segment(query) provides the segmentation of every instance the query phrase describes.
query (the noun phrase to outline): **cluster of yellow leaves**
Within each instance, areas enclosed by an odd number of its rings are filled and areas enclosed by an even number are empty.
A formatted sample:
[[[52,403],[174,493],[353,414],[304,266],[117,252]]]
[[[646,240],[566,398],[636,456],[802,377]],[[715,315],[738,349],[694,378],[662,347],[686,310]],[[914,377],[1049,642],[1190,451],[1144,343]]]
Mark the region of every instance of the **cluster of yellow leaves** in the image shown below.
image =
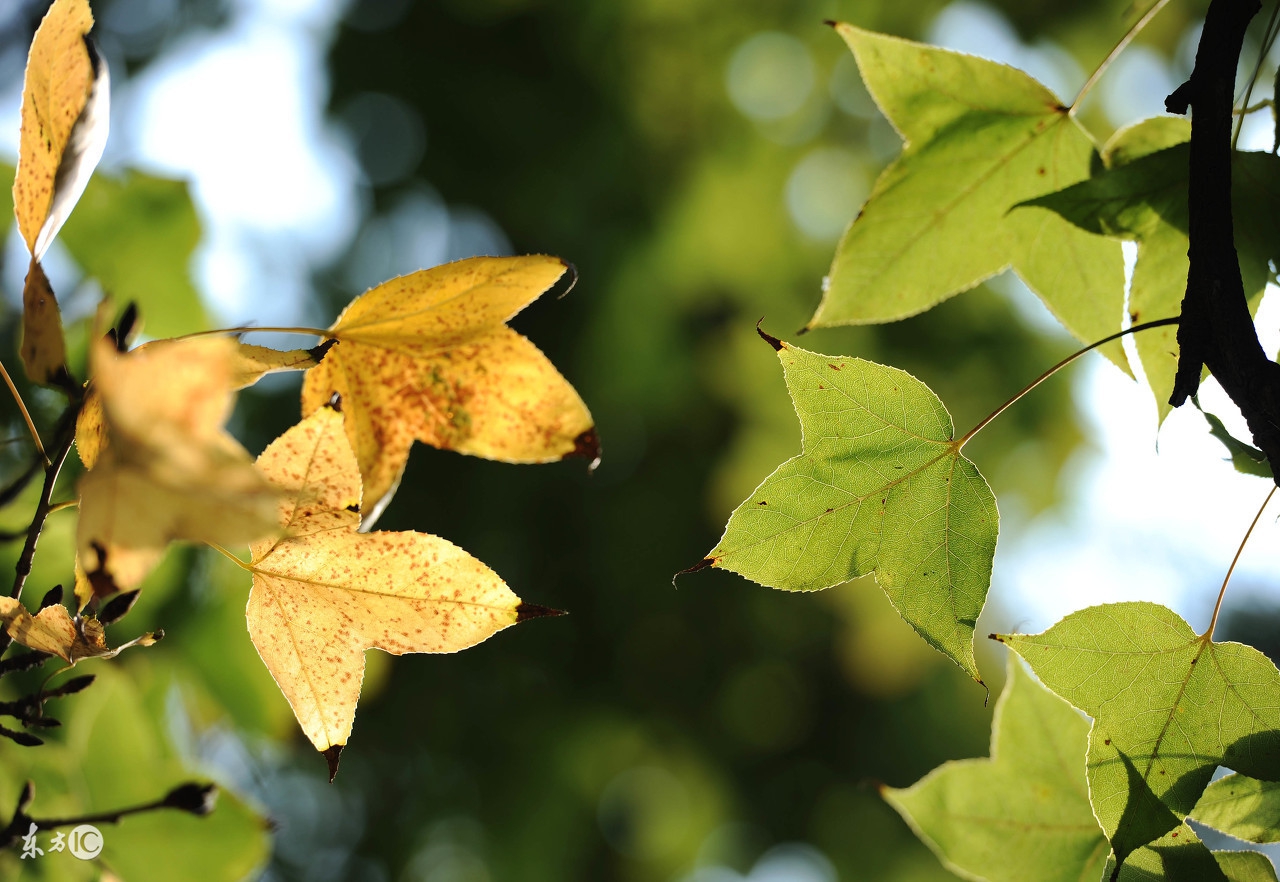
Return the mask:
[[[74,441],[85,469],[78,490],[76,593],[80,606],[138,587],[172,541],[250,547],[253,584],[247,614],[250,636],[314,746],[329,760],[331,777],[352,727],[367,648],[393,652],[457,652],[522,619],[554,613],[522,602],[493,571],[444,538],[415,532],[368,532],[400,481],[413,441],[507,462],[547,462],[578,455],[595,462],[600,451],[591,416],[576,392],[532,343],[506,326],[506,321],[560,280],[568,266],[552,257],[472,258],[394,279],[353,300],[315,348],[284,352],[238,342],[229,336],[152,341],[129,351],[113,332],[90,345],[90,382],[81,390],[67,380],[61,319],[39,259],[79,195],[100,154],[105,126],[93,127],[106,105],[106,72],[86,36],[93,21],[86,0],[56,0],[36,35],[28,65],[15,210],[31,254],[21,355],[34,381],[59,384],[79,404]],[[302,392],[303,420],[270,445],[256,462],[225,429],[236,393],[269,372],[307,370]],[[68,660],[113,656],[98,621],[55,604],[32,616],[17,600],[0,599],[0,621],[17,641]]]

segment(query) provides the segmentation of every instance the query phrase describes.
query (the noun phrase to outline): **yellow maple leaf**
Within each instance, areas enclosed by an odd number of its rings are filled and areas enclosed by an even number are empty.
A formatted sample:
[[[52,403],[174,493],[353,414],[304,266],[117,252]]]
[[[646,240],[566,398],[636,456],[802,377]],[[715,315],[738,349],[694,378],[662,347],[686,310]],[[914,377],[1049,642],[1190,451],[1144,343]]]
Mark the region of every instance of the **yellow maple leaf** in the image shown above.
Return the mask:
[[[96,618],[76,616],[74,620],[63,605],[57,604],[42,609],[33,617],[17,599],[0,596],[0,621],[14,640],[31,649],[56,655],[72,665],[86,658],[111,658],[132,645],[150,646],[154,644],[163,634],[149,632],[115,648],[107,646],[103,625]]]
[[[462,650],[517,622],[553,611],[523,603],[492,570],[458,547],[440,537],[412,532],[359,532],[361,483],[358,465],[345,434],[343,414],[333,407],[323,407],[278,438],[259,456],[258,467],[285,492],[278,510],[284,536],[257,542],[251,548],[252,587],[247,610],[248,628],[254,645],[291,706],[305,734],[329,762],[331,779],[336,772],[338,756],[350,735],[364,671],[364,651],[374,647],[396,655],[414,652],[444,653]]]
[[[470,258],[393,279],[354,299],[329,330],[335,343],[319,365],[307,374],[302,391],[302,413],[311,414],[339,395],[347,418],[347,433],[365,483],[366,527],[378,516],[399,482],[413,441],[506,462],[547,462],[578,454],[594,461],[598,456],[598,443],[590,413],[574,389],[531,342],[504,324],[563,276],[567,266],[557,258],[542,256]]]
[[[78,597],[89,584],[98,596],[137,586],[171,541],[181,540],[227,544],[248,542],[276,532],[277,491],[255,467],[248,453],[222,428],[232,408],[235,345],[230,339],[162,341],[120,356],[109,342],[98,340],[93,349],[94,386],[102,402],[99,426],[105,426],[105,446],[101,432],[78,426],[78,439],[83,442],[80,454],[94,465],[81,480],[77,551],[89,579],[76,581]]]

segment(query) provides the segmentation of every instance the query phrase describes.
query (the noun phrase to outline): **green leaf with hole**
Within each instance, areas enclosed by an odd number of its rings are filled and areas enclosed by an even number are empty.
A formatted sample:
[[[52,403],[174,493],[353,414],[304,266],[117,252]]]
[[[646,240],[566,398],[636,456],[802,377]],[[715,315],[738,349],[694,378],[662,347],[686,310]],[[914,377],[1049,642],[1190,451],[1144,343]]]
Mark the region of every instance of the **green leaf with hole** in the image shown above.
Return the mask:
[[[1280,687],[1280,670],[1258,650],[1238,643],[1213,643],[1207,635],[1198,635],[1173,611],[1154,603],[1132,602],[1093,607],[1070,615],[1042,634],[996,636],[1024,658],[1047,687],[1096,720],[1090,732],[1087,768],[1091,804],[1119,859],[1175,829],[1192,810],[1219,764],[1264,780],[1280,780],[1280,707],[1274,699]]]
[[[900,370],[858,359],[828,356],[797,348],[760,333],[775,347],[801,424],[803,452],[777,468],[731,516],[722,539],[702,564],[728,569],[767,586],[792,591],[820,590],[872,572],[900,613],[924,639],[981,682],[972,647],[974,627],[989,587],[999,519],[993,494],[975,466],[961,454],[950,417],[941,401],[920,381]]]
[[[911,316],[1011,266],[1065,327],[1081,341],[1092,342],[1121,329],[1125,278],[1119,244],[1082,230],[1047,210],[1013,206],[1087,179],[1097,154],[1091,139],[1052,92],[1021,71],[983,59],[838,24],[836,28],[852,50],[871,96],[905,141],[902,155],[880,175],[863,209],[842,238],[829,274],[829,284],[809,327],[886,322]],[[1127,372],[1123,349],[1117,340],[1102,350]]]
[[[1036,682],[1010,652],[1006,687],[997,703],[992,724],[991,758],[948,761],[908,789],[883,788],[881,793],[951,870],[964,877],[1000,882],[1075,882],[1100,879],[1110,848],[1091,810],[1084,771],[1089,723],[1078,711]]]
[[[1236,772],[1210,784],[1198,801],[1191,816],[1194,820],[1221,832],[1246,841],[1262,844],[1280,842],[1280,782],[1258,780]]]
[[[1188,189],[1190,124],[1182,118],[1159,117],[1142,121],[1117,133],[1103,150],[1104,171],[1092,179],[1026,203],[1052,209],[1084,230],[1138,242],[1138,254],[1131,283],[1130,316],[1134,324],[1178,315],[1186,286],[1188,237],[1187,193]],[[1266,283],[1273,278],[1269,263],[1280,260],[1280,159],[1268,153],[1239,152],[1234,155],[1232,196],[1236,238],[1242,277],[1252,312],[1256,310]],[[1177,363],[1176,327],[1166,327],[1136,334],[1135,344],[1163,420],[1170,410],[1168,402]]]

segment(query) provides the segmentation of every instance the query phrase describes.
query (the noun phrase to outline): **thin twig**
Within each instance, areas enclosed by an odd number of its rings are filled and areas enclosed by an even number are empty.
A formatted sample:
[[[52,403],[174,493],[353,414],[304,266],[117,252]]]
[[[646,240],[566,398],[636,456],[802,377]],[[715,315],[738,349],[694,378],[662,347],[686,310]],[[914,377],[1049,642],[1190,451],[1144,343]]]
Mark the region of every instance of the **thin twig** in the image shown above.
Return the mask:
[[[35,447],[44,463],[48,466],[49,460],[38,432],[26,406],[11,377],[0,361],[0,374],[8,387],[19,409],[33,440]]]
[[[956,443],[956,450],[960,449],[982,429],[1020,399],[1057,372],[1085,354],[1101,346],[1130,334],[1155,328],[1179,324],[1179,318],[1171,317],[1135,325],[1097,341],[1071,354],[1047,370],[983,419]]]
[[[60,435],[58,447],[53,458],[46,467],[40,500],[26,535],[26,542],[15,568],[15,580],[10,596],[19,599],[26,580],[30,573],[38,541],[45,522],[54,507],[52,497],[59,473],[69,453],[75,437],[75,419],[77,408],[73,406],[65,412],[59,429]]]
[[[1244,115],[1250,112],[1248,105],[1250,99],[1264,60],[1267,56],[1271,45],[1276,38],[1278,17],[1280,19],[1280,2],[1273,6],[1272,14],[1268,20],[1261,47],[1242,102],[1247,109],[1240,114],[1232,136],[1231,145],[1233,151],[1235,150],[1242,130]],[[1263,106],[1271,103],[1267,101],[1263,101]]]
[[[1270,489],[1244,536],[1233,558],[1220,589],[1209,626],[1204,636],[1211,640],[1214,632],[1228,584],[1245,546],[1268,504],[1276,492],[1277,486],[1273,485]]]
[[[1099,65],[1078,92],[1069,110],[1069,115],[1074,115],[1080,106],[1083,99],[1093,88],[1105,72],[1114,61],[1137,35],[1154,17],[1167,4],[1168,0],[1157,0],[1146,13],[1139,18],[1121,38]]]

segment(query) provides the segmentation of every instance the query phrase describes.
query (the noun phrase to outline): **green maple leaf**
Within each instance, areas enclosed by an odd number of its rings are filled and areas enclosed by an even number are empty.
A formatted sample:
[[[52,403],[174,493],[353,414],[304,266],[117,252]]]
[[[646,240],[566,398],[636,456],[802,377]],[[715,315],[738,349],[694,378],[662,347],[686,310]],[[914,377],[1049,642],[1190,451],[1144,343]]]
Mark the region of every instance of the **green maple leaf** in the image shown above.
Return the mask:
[[[1280,670],[1258,650],[1238,643],[1214,643],[1208,634],[1196,635],[1183,619],[1161,605],[1137,602],[1102,605],[1071,614],[1042,634],[996,636],[1024,658],[1047,687],[1095,719],[1090,731],[1087,770],[1091,803],[1120,863],[1135,850],[1176,829],[1197,802],[1219,764],[1264,780],[1280,780],[1280,707],[1274,699],[1280,684]]]
[[[1280,782],[1262,781],[1238,773],[1229,775],[1210,784],[1197,803],[1191,817],[1198,822],[1239,839],[1260,844],[1280,842]]]
[[[1131,283],[1130,314],[1135,323],[1178,315],[1186,286],[1188,237],[1189,122],[1180,118],[1160,117],[1142,121],[1117,133],[1103,150],[1102,157],[1107,170],[1093,178],[1026,203],[1054,210],[1083,230],[1138,242],[1138,253]],[[1280,158],[1261,152],[1236,152],[1233,161],[1233,212],[1241,272],[1251,311],[1256,309],[1266,284],[1273,278],[1268,262],[1280,259]],[[1171,409],[1167,404],[1177,364],[1176,328],[1168,327],[1143,332],[1134,338],[1143,368],[1155,396],[1161,422]]]
[[[1123,313],[1123,266],[1119,244],[1085,231],[1045,210],[1014,206],[1088,178],[1096,153],[1092,140],[1053,93],[1025,73],[995,62],[838,24],[836,28],[852,50],[871,96],[905,141],[902,156],[881,174],[868,200],[838,246],[824,297],[809,327],[893,321],[913,315],[1011,266],[1065,327],[1080,340],[1090,342],[1119,330]],[[1127,372],[1123,349],[1117,340],[1102,351]]]
[[[993,494],[975,466],[961,454],[946,407],[925,385],[904,371],[854,358],[831,357],[796,348],[760,332],[776,348],[802,428],[803,452],[780,466],[731,515],[724,536],[702,564],[730,570],[767,586],[798,592],[823,589],[872,572],[903,617],[928,641],[981,683],[972,647],[973,631],[989,587],[999,521]]]
[[[1100,878],[1109,852],[1108,843],[1091,810],[1084,770],[1089,724],[1075,709],[1036,682],[1010,653],[1008,681],[994,712],[990,758],[948,761],[908,789],[884,788],[882,794],[951,870],[962,876],[1000,882],[1095,882]]]

